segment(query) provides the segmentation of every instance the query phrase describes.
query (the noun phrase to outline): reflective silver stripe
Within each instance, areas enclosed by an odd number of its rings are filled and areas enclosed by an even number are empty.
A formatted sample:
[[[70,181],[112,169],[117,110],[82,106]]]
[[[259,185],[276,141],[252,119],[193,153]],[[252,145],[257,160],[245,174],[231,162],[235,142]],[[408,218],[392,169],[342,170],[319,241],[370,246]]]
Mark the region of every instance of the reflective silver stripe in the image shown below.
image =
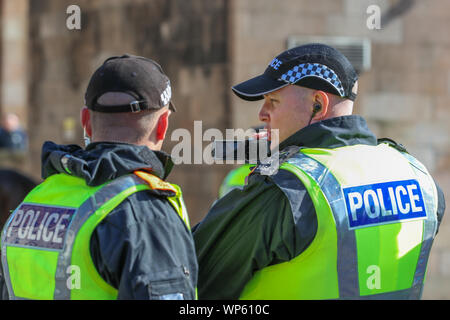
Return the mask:
[[[7,260],[7,253],[6,236],[5,234],[11,222],[14,215],[15,211],[10,216],[5,224],[5,225],[2,231],[2,239],[1,254],[3,274],[4,280],[7,287],[9,298],[11,300],[16,300],[21,299],[15,296],[13,291],[12,286],[9,270],[9,266]]]
[[[341,299],[355,298],[359,296],[359,287],[356,240],[354,230],[349,230],[346,214],[338,214],[346,212],[345,201],[341,190],[341,186],[333,175],[324,165],[302,153],[298,153],[293,157],[289,158],[287,162],[301,169],[316,181],[327,199],[334,217],[337,231],[337,269],[339,289],[339,295]]]
[[[410,155],[406,153],[402,153],[405,158],[409,161],[415,173],[420,185],[424,200],[427,214],[427,218],[424,222],[423,235],[423,240],[420,251],[413,282],[410,299],[420,299],[422,294],[424,277],[426,272],[427,262],[431,251],[431,247],[437,231],[437,193],[434,181],[424,166],[420,162]]]
[[[63,250],[59,255],[55,278],[55,283],[54,300],[68,300],[71,298],[70,289],[67,284],[68,277],[67,270],[71,264],[71,260],[73,245],[77,234],[83,225],[87,220],[93,214],[102,206],[114,197],[131,187],[144,184],[142,180],[133,174],[120,177],[114,180],[100,189],[83,203],[78,209],[73,219],[69,228],[65,244]]]
[[[401,290],[383,293],[375,294],[365,296],[355,297],[351,299],[360,300],[407,300],[411,299],[412,288],[408,288],[408,289]]]

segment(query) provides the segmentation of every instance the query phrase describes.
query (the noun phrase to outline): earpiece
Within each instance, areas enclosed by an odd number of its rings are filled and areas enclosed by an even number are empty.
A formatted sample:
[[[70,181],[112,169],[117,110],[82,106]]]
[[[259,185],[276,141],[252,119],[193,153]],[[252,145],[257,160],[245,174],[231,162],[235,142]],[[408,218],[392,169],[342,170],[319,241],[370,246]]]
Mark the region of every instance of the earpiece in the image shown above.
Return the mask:
[[[322,105],[318,103],[313,106],[313,111],[310,119],[308,125],[310,125],[312,120],[316,114],[318,112],[322,109]]]
[[[313,107],[313,114],[314,114],[318,112],[322,109],[322,105],[320,104],[315,104]]]

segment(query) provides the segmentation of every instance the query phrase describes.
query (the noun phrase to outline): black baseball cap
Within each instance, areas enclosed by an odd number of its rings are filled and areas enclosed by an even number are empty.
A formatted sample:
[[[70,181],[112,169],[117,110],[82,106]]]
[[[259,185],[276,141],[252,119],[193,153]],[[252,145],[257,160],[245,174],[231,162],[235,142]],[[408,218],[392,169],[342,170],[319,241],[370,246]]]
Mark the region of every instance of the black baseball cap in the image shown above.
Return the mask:
[[[327,45],[318,43],[312,43],[293,48],[283,52],[273,59],[263,74],[248,80],[232,87],[233,92],[242,99],[252,101],[263,99],[265,94],[272,92],[288,85],[293,84],[312,89],[320,90],[340,96],[354,101],[356,97],[356,93],[351,92],[353,87],[358,78],[358,75],[350,62],[341,52]]]
[[[171,87],[169,78],[165,75],[160,65],[154,61],[144,57],[125,54],[124,55],[111,57],[105,60],[103,64],[95,71],[90,80],[85,95],[85,101],[86,105],[90,110],[107,113],[130,112],[139,112],[145,110],[157,110],[169,104],[169,109],[175,112],[176,110],[171,100]],[[108,92],[121,92],[129,94],[137,99],[128,104],[111,106],[102,105],[97,102],[98,98]]]

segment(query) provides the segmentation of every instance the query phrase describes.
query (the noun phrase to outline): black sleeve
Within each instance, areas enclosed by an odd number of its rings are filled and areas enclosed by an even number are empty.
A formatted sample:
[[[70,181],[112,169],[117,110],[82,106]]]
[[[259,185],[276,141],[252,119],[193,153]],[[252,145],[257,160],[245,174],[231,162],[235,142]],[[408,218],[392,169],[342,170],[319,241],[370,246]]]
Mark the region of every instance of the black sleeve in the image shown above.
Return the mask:
[[[438,226],[437,231],[438,233],[439,227],[440,225],[445,211],[445,207],[446,207],[444,195],[441,189],[438,185],[439,184],[435,183],[437,190],[438,199],[437,212]]]
[[[200,299],[238,299],[245,285],[252,277],[254,272],[270,265],[290,260],[299,254],[300,248],[306,247],[300,243],[305,240],[298,235],[294,221],[289,201],[283,192],[268,178],[259,177],[242,190],[235,189],[216,202],[202,222],[195,227],[194,236],[200,269],[199,274],[198,291]]]
[[[0,300],[9,300],[9,296],[7,288],[7,286],[4,279],[2,266],[0,261]]]
[[[118,290],[118,299],[195,299],[195,291],[198,269],[192,235],[182,220],[171,206],[166,199],[150,196],[147,191],[136,193],[128,198],[109,214],[95,229],[91,239],[91,254],[95,265],[99,273],[105,281]]]

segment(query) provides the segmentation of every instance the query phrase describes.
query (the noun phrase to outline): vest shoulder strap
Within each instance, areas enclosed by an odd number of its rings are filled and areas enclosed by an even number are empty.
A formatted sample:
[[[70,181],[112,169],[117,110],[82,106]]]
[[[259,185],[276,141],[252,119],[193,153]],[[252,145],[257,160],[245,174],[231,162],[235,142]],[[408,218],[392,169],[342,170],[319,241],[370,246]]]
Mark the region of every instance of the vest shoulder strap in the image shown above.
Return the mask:
[[[298,154],[303,147],[298,146],[294,145],[291,145],[265,159],[264,161],[258,163],[258,165],[254,167],[251,171],[248,176],[255,174],[274,175],[279,171],[277,169],[285,162],[291,158]]]
[[[377,144],[385,143],[399,151],[403,153],[408,153],[408,152],[405,147],[401,144],[396,142],[393,140],[389,138],[380,138],[378,139],[377,140]]]
[[[173,194],[177,194],[178,193],[176,188],[169,183],[164,181],[158,177],[150,173],[143,171],[134,171],[135,176],[136,175],[147,183],[151,188],[151,189],[165,192],[169,192],[168,196],[173,196]]]

